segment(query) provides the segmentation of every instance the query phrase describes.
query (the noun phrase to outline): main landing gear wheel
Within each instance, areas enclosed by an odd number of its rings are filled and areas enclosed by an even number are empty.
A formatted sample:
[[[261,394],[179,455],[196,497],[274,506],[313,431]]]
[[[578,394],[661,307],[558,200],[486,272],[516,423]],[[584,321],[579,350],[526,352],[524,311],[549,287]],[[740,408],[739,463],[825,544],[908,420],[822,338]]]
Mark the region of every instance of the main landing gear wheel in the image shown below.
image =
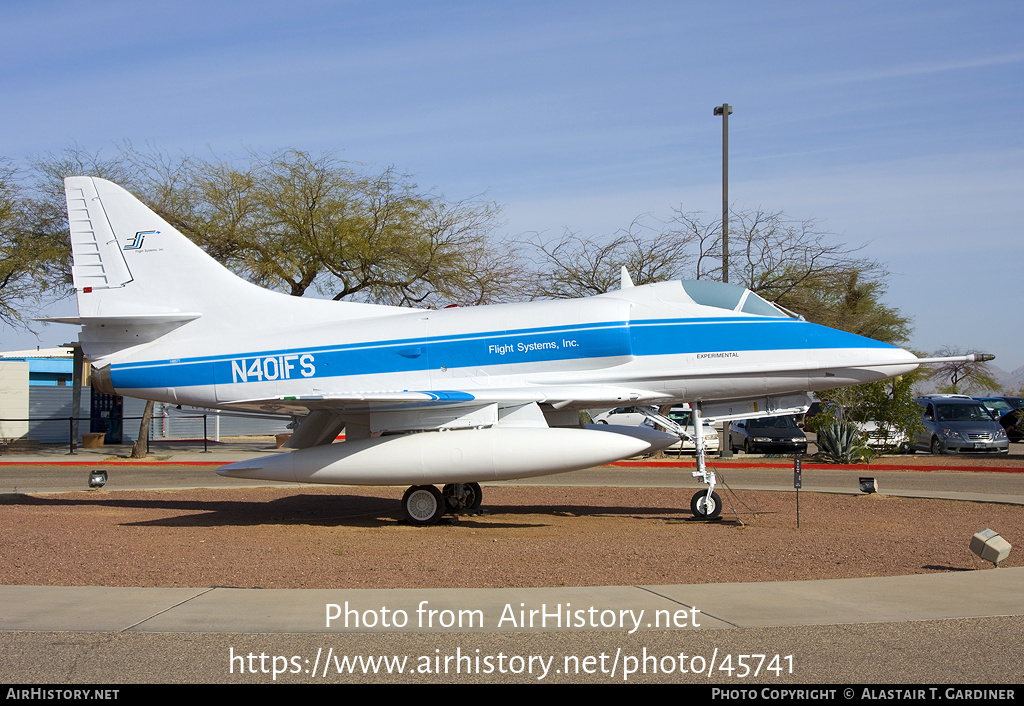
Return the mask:
[[[482,489],[478,483],[467,483],[448,484],[443,487],[442,492],[446,509],[451,512],[475,511],[480,507],[482,500]]]
[[[445,502],[441,492],[433,485],[411,486],[405,493],[402,500],[402,507],[407,520],[410,524],[423,526],[436,524],[444,514],[445,508]]]
[[[691,511],[696,518],[703,519],[713,519],[720,516],[722,508],[722,504],[719,495],[715,492],[711,492],[709,500],[707,490],[700,490],[691,498]]]

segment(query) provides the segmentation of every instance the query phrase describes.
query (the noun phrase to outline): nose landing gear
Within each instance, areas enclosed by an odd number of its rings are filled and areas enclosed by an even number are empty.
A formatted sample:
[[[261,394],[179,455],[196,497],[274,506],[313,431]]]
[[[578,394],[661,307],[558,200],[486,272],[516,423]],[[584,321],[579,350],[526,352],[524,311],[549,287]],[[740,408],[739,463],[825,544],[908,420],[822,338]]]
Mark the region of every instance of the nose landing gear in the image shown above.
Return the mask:
[[[703,519],[714,519],[720,516],[722,508],[721,500],[719,494],[710,490],[700,490],[692,497],[690,507],[693,514],[696,518]]]

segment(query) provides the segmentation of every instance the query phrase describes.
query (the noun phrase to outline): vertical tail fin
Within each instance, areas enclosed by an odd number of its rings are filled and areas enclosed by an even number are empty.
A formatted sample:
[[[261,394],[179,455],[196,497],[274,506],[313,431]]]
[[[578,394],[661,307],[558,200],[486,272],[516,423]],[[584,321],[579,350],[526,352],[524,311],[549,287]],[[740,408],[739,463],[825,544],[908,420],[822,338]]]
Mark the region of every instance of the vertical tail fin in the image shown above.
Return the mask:
[[[91,177],[69,177],[65,184],[73,258],[73,278],[81,317],[111,317],[154,316],[199,311],[209,303],[265,291],[241,279],[218,263],[123,188],[104,180]]]

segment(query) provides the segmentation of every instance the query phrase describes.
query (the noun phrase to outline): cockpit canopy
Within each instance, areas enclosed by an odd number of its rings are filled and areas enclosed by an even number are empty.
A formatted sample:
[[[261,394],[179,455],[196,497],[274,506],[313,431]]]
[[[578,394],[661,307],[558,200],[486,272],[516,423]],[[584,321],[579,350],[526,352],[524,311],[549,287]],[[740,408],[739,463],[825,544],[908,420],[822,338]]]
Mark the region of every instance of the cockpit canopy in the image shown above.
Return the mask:
[[[719,308],[735,312],[741,312],[754,315],[785,318],[789,315],[743,286],[708,280],[683,280],[682,285],[687,295],[697,304]]]

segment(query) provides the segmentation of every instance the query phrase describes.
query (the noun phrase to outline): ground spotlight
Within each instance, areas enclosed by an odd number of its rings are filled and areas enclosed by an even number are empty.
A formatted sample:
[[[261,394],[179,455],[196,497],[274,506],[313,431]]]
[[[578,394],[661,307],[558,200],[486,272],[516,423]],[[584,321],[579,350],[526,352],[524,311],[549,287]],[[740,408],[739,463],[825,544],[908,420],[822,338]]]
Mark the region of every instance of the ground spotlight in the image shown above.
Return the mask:
[[[862,493],[878,493],[878,487],[876,479],[872,477],[859,477],[859,488]]]
[[[982,559],[993,563],[997,568],[1000,561],[1007,557],[1012,546],[996,532],[987,528],[976,533],[972,537],[970,544],[971,551]]]
[[[88,483],[90,489],[98,489],[104,486],[107,480],[107,472],[104,470],[96,470],[91,472],[90,471]]]

